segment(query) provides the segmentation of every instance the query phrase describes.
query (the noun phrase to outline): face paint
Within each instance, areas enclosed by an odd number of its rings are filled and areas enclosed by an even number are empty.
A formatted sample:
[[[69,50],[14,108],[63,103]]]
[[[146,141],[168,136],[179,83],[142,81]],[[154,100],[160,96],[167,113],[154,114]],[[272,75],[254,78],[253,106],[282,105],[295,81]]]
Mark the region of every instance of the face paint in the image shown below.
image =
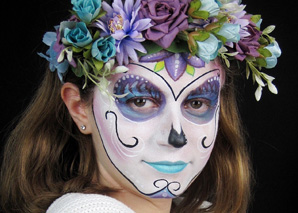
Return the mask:
[[[147,80],[142,77],[133,75],[125,75],[116,82],[114,90],[114,94],[121,95],[128,94],[122,98],[117,99],[116,102],[117,106],[124,116],[134,121],[144,121],[149,119],[156,115],[161,111],[164,106],[165,99],[162,94],[157,87],[153,85]]]
[[[93,111],[99,134],[104,148],[103,153],[98,153],[99,157],[105,155],[116,169],[112,176],[122,176],[129,181],[131,187],[143,194],[152,198],[172,198],[182,194],[203,169],[208,160],[212,150],[216,136],[218,125],[220,81],[220,70],[211,62],[204,68],[196,69],[195,76],[184,75],[176,81],[169,77],[165,70],[158,73],[152,71],[155,64],[145,63],[143,64],[130,64],[128,73],[115,75],[111,77],[110,91],[121,97],[116,99],[115,103],[110,103],[108,98],[96,90],[94,96]],[[107,164],[107,170],[112,171]]]

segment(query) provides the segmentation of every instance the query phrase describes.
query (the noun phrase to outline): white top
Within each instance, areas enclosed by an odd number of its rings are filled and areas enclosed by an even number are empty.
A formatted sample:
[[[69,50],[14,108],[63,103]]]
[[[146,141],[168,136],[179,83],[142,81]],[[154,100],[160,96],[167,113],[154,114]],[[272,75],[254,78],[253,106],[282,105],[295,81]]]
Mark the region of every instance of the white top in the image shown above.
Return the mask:
[[[96,194],[69,193],[62,196],[53,202],[50,206],[46,212],[47,213],[99,213],[97,212],[104,213],[131,213],[135,212],[121,202],[113,198],[104,195]]]
[[[104,213],[133,213],[135,212],[121,202],[111,197],[105,196],[106,195],[94,194],[72,193],[68,193],[55,200],[50,206],[45,213]],[[208,207],[212,204],[206,201],[199,207],[204,208]],[[176,198],[175,200],[178,204],[182,198]]]

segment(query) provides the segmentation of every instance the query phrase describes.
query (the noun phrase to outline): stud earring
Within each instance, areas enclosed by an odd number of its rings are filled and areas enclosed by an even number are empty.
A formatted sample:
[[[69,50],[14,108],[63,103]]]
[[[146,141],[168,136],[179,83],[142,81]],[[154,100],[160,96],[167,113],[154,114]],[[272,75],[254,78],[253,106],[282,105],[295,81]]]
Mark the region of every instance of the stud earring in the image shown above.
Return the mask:
[[[86,129],[86,126],[85,125],[81,125],[81,129],[84,130]]]

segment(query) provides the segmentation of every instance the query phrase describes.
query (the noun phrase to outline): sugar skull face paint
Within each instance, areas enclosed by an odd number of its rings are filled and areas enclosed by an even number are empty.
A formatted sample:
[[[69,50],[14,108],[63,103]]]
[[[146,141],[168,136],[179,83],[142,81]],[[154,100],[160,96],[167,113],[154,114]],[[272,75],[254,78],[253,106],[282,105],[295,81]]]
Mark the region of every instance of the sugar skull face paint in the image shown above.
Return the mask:
[[[117,95],[122,95],[121,98],[117,98],[115,102],[111,104],[108,98],[96,90],[94,94],[93,111],[98,130],[104,149],[103,153],[97,153],[101,155],[107,155],[108,158],[119,174],[129,181],[131,187],[143,194],[152,198],[173,198],[183,193],[192,182],[201,172],[208,160],[214,145],[218,126],[220,81],[220,70],[214,63],[210,63],[203,68],[197,69],[194,76],[184,75],[176,81],[169,77],[165,70],[157,73],[153,72],[154,63],[143,63],[141,64],[129,64],[129,72],[112,76],[109,90]]]

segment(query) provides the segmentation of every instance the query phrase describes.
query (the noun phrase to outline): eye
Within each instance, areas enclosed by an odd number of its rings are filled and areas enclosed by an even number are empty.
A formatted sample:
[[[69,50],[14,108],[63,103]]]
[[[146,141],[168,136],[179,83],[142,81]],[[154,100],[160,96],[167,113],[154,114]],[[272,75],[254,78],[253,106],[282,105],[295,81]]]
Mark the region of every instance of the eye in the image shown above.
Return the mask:
[[[134,105],[138,107],[142,107],[145,106],[146,102],[146,99],[140,98],[135,99],[133,101]]]
[[[201,101],[197,100],[194,100],[190,102],[190,106],[195,109],[198,109],[202,107],[203,103]]]
[[[127,100],[126,104],[134,111],[144,113],[150,113],[154,111],[158,108],[160,104],[155,100],[153,98],[147,97],[134,97],[136,98],[132,98],[128,100]]]
[[[205,99],[201,98],[203,99],[192,99],[185,101],[184,105],[184,109],[190,114],[196,116],[201,116],[205,114],[207,112],[212,108],[209,100]]]

